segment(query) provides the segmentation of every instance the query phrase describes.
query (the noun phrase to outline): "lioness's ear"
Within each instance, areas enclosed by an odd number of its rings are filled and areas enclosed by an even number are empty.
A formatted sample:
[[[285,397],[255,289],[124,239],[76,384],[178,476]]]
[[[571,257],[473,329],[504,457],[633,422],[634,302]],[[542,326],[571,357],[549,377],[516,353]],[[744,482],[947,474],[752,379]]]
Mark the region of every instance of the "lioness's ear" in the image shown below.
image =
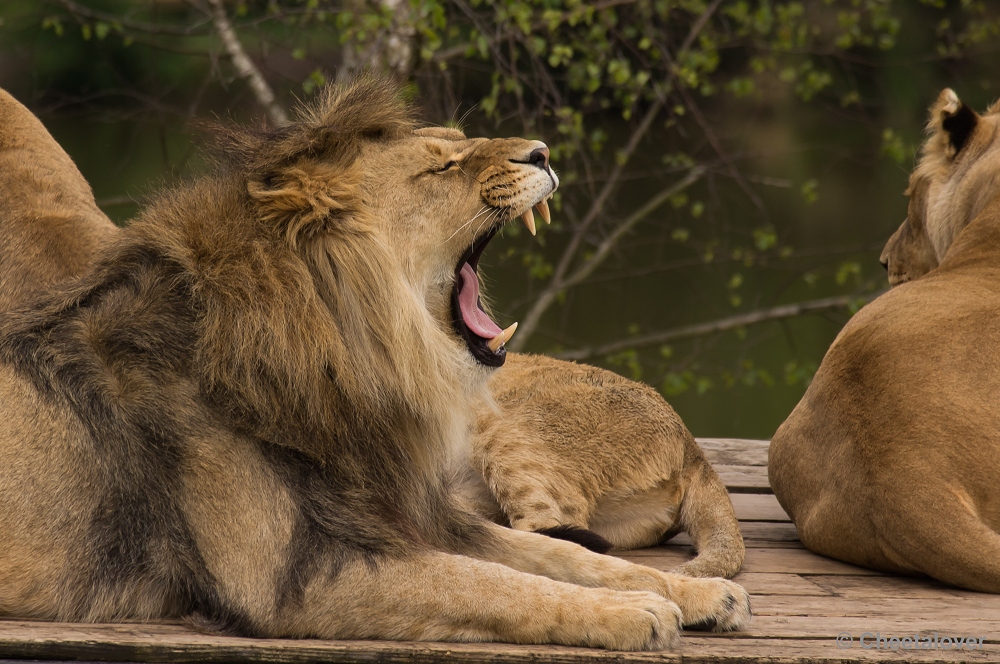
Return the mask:
[[[941,93],[929,111],[931,115],[928,128],[934,137],[939,138],[938,143],[948,157],[953,158],[966,146],[978,123],[979,117],[975,112],[961,101],[953,90],[946,88]]]

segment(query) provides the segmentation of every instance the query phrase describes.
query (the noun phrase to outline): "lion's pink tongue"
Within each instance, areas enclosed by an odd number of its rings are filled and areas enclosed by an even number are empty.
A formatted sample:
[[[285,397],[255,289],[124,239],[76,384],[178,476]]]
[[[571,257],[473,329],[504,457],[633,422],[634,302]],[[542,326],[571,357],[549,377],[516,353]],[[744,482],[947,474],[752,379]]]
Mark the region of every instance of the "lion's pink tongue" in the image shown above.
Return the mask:
[[[461,283],[459,287],[458,299],[463,321],[473,334],[485,339],[492,339],[499,335],[502,331],[499,327],[479,306],[479,286],[478,277],[475,271],[469,263],[465,263],[460,271]]]

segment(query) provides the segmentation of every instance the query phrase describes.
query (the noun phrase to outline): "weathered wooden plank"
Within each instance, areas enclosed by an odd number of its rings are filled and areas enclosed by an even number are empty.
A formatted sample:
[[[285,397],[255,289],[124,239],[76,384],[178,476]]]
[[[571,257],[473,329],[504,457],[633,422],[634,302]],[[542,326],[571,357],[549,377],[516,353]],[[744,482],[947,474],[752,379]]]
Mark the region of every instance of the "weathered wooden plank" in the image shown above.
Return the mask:
[[[790,573],[820,575],[879,575],[879,572],[858,567],[814,554],[804,549],[776,548],[748,548],[742,571],[749,572]]]
[[[805,548],[799,540],[794,524],[788,522],[773,522],[741,521],[740,526],[746,547],[765,548]],[[692,541],[687,533],[680,532],[668,541],[670,546],[692,546]]]
[[[816,555],[804,549],[788,548],[762,548],[747,548],[742,571],[758,573],[785,573],[819,575],[881,575],[877,571],[865,569]],[[691,558],[692,554],[690,547],[663,546],[619,553],[619,557],[662,570],[668,570]]]
[[[801,664],[853,661],[878,661],[891,660],[897,662],[996,661],[1000,658],[1000,646],[985,643],[982,649],[950,651],[944,650],[916,651],[864,649],[859,642],[860,634],[846,647],[838,647],[835,637],[813,638],[765,638],[686,635],[676,652],[684,655],[695,654],[701,657],[715,653],[732,655],[737,649],[747,654],[749,661],[764,662],[793,662]]]
[[[770,494],[743,494],[737,493],[730,496],[739,521],[761,521],[790,522],[788,515],[781,507],[776,498]]]
[[[843,633],[851,635],[856,643],[861,635],[868,632],[886,637],[900,637],[917,633],[951,637],[982,636],[985,644],[1000,645],[1000,618],[978,620],[950,617],[938,617],[928,612],[923,612],[917,615],[881,616],[874,617],[862,616],[762,615],[755,615],[748,629],[739,635],[780,640],[791,638],[833,638]],[[731,635],[721,635],[723,639],[734,637]],[[807,600],[814,598],[802,597]]]
[[[993,597],[1000,603],[1000,596],[983,594],[952,587],[929,578],[913,578],[893,576],[856,576],[844,575],[830,576],[819,575],[808,577],[812,582],[838,596],[857,599],[891,597],[903,598],[928,599],[932,600],[943,597],[965,597],[974,598]]]
[[[951,618],[970,621],[991,620],[1000,628],[1000,596],[982,593],[961,597],[946,595],[936,597],[872,597],[860,598],[799,596],[791,597],[775,595],[756,598],[753,608],[755,615],[849,616],[879,618],[886,617],[893,618],[901,616],[923,616],[924,622],[931,623],[938,620]]]
[[[736,662],[803,663],[891,658],[895,661],[987,661],[998,656],[1000,649],[994,642],[985,644],[982,651],[893,652],[863,650],[857,645],[850,649],[838,648],[828,629],[819,637],[761,638],[750,632],[728,637],[701,633],[686,633],[677,651],[661,653],[622,653],[550,646],[516,646],[501,644],[460,644],[360,641],[248,639],[204,635],[174,625],[76,625],[0,621],[0,656],[60,659],[68,658],[111,661],[188,662],[269,662],[290,664],[304,662],[449,662],[475,664],[487,662],[527,662],[556,664],[586,662],[644,663],[649,662]],[[790,632],[803,631],[785,628]]]
[[[712,464],[758,466],[766,467],[769,441],[765,440],[735,439],[705,438],[696,438],[697,442],[703,451],[707,460]]]
[[[712,464],[730,493],[772,493],[768,480],[767,468],[762,466],[734,465]]]
[[[834,595],[832,591],[817,584],[813,581],[814,577],[794,574],[741,572],[734,580],[740,584],[752,595],[778,595],[830,597]]]
[[[801,546],[795,526],[789,522],[765,522],[743,521],[740,524],[742,535],[747,543],[753,542],[767,545],[784,544],[796,544]]]

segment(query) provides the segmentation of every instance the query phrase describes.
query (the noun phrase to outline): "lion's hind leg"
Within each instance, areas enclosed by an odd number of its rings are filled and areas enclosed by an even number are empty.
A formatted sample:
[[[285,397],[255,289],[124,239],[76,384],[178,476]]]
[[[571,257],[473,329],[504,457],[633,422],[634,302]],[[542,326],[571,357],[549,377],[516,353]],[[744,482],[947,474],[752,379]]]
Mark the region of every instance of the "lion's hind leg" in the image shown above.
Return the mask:
[[[676,643],[680,628],[680,611],[675,604],[652,592],[625,592],[600,588],[584,588],[517,571],[502,565],[455,554],[429,552],[348,564],[332,579],[320,574],[306,589],[303,604],[279,635],[328,638],[476,642],[492,641],[527,644],[555,644],[625,650],[662,650]]]
[[[511,527],[517,530],[534,532],[573,542],[598,553],[607,553],[614,545],[587,526],[593,509],[593,501],[584,494],[581,482],[574,480],[558,459],[547,458],[545,443],[522,432],[515,426],[502,432],[494,431],[493,435],[505,441],[502,446],[483,445],[478,461],[483,478]]]
[[[878,567],[922,573],[949,584],[981,592],[1000,593],[1000,534],[983,521],[972,498],[959,486],[949,486],[942,481],[905,488],[896,482],[891,503],[871,510],[874,523],[872,532],[887,560]]]

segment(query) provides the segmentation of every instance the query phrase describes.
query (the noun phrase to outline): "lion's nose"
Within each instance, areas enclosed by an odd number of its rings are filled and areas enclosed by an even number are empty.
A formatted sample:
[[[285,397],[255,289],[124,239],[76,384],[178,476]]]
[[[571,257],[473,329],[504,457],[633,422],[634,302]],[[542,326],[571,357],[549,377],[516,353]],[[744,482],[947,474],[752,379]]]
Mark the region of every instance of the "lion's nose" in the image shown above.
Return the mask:
[[[882,260],[880,258],[880,262],[884,269],[888,272],[889,267],[888,263],[888,259]]]
[[[531,152],[528,158],[528,163],[538,166],[540,168],[546,169],[549,164],[549,149],[546,147],[542,147],[536,149]]]

